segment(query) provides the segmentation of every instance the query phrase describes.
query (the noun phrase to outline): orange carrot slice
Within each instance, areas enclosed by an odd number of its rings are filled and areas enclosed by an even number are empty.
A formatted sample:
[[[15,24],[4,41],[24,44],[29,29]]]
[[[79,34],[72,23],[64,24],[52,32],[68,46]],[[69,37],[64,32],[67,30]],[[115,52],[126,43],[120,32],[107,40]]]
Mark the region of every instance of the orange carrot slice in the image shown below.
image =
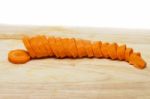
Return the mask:
[[[76,44],[78,53],[78,55],[80,58],[86,56],[86,52],[83,46],[84,46],[84,44],[81,39],[77,39],[75,40]]]
[[[125,45],[118,46],[117,51],[117,55],[119,60],[124,60],[125,59],[125,55],[126,45],[124,44]]]
[[[70,43],[68,38],[63,38],[62,41],[63,46],[65,50],[65,53],[67,57],[72,57],[72,55],[70,51],[69,52],[69,47]]]
[[[78,55],[77,48],[75,43],[75,39],[71,38],[70,40],[69,38],[69,43],[70,45],[68,47],[71,54],[73,58],[76,58]]]
[[[42,38],[43,37],[39,35],[39,36],[36,37],[36,41],[38,42],[39,46],[38,46],[40,50],[41,56],[42,57],[47,57],[48,55],[48,54],[43,42],[44,42]]]
[[[64,58],[65,57],[64,50],[61,43],[61,39],[60,38],[56,38],[57,49],[59,54],[60,59],[61,58]]]
[[[46,56],[53,56],[54,55],[50,46],[47,38],[43,35],[42,34],[41,38],[43,42],[42,41],[44,49],[46,49],[46,52],[49,54]]]
[[[37,43],[36,37],[32,37],[30,40],[30,43],[32,47],[36,54],[37,59],[38,58],[41,58],[42,57],[41,53],[42,54],[39,48],[39,43]]]
[[[94,54],[93,53],[92,45],[90,41],[89,40],[85,40],[83,41],[84,43],[85,49],[88,57],[93,57]]]
[[[36,54],[30,44],[29,38],[26,36],[24,37],[23,38],[23,42],[25,46],[28,51],[30,56],[32,57],[30,58],[35,58],[36,56]]]
[[[131,64],[132,64],[137,68],[142,69],[146,67],[146,62],[138,55],[136,54],[138,53],[133,53],[130,55],[129,62]]]
[[[128,61],[129,61],[129,58],[132,53],[133,53],[133,49],[131,48],[126,48],[125,55],[125,60]]]
[[[8,60],[13,63],[18,64],[22,64],[28,62],[30,59],[30,55],[28,54],[29,53],[25,51],[20,49],[16,49],[18,50],[13,50],[8,53]]]
[[[100,53],[99,52],[100,47],[99,42],[93,42],[92,46],[93,52],[95,57],[97,58],[101,57]]]
[[[104,57],[107,58],[109,57],[108,52],[109,47],[108,49],[109,43],[102,43],[101,50]]]
[[[113,44],[110,44],[108,48],[109,48],[109,49],[108,53],[110,58],[113,59],[117,59],[117,46],[119,46],[115,43],[111,43]]]
[[[49,37],[48,40],[50,44],[52,50],[54,54],[58,59],[59,57],[59,55],[57,47],[56,40],[54,37]]]

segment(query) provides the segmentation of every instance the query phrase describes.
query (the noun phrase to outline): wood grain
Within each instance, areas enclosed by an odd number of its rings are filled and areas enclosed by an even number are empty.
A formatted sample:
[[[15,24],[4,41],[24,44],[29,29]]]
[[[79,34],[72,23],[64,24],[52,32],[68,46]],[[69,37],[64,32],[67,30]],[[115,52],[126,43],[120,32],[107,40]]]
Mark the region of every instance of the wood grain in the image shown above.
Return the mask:
[[[116,99],[114,98],[123,99],[150,99],[150,37],[150,30],[124,29],[98,28],[74,28],[54,27],[20,26],[0,26],[0,80],[0,99],[61,99]],[[120,44],[125,43],[132,47],[137,51],[142,52],[142,57],[146,60],[147,64],[147,68],[143,70],[137,69],[125,62],[121,61],[114,61],[107,59],[95,59],[97,58],[90,59],[86,58],[80,59],[60,59],[50,58],[37,60],[33,60],[25,64],[19,65],[12,64],[8,62],[7,58],[7,54],[9,50],[16,49],[25,49],[21,40],[20,40],[22,36],[27,35],[35,35],[37,34],[41,34],[58,36],[65,37],[71,37],[82,38],[92,40],[99,40],[113,42],[117,42]]]

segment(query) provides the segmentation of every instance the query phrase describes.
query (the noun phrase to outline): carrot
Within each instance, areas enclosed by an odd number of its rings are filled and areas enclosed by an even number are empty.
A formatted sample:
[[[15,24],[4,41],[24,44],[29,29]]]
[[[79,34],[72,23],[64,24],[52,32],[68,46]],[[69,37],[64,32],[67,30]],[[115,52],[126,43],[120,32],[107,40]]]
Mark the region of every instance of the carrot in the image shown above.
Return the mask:
[[[133,53],[130,55],[129,62],[131,64],[132,64],[137,68],[141,69],[145,68],[146,64],[146,63],[137,53]]]
[[[129,58],[132,53],[133,53],[133,49],[131,48],[126,48],[125,55],[125,60],[128,61],[129,61]]]
[[[18,50],[13,50],[8,53],[8,60],[13,63],[18,64],[20,64],[28,62],[30,59],[30,54],[29,56],[28,52],[25,51],[20,49],[16,49]]]
[[[111,59],[117,59],[117,49],[118,45],[115,43],[111,43],[113,44],[110,44],[108,48],[109,48],[109,49],[108,53]]]
[[[109,43],[102,43],[101,49],[102,53],[102,55],[106,58],[110,57],[109,56],[108,53],[108,49]]]
[[[36,56],[35,51],[34,53],[33,49],[30,44],[29,38],[26,36],[24,37],[23,38],[23,42],[29,53],[31,57],[31,58],[35,58]]]
[[[88,57],[93,57],[93,51],[91,42],[88,40],[84,40],[83,43],[84,43],[86,52]]]
[[[53,56],[54,55],[50,46],[47,38],[43,35],[41,37],[44,49],[45,49],[48,54],[47,56]]]
[[[146,66],[146,62],[141,58],[141,54],[140,52],[134,53],[132,48],[126,48],[126,44],[119,46],[115,43],[110,44],[106,42],[107,43],[103,43],[99,41],[95,41],[91,43],[91,41],[87,40],[78,39],[70,38],[72,39],[64,38],[58,38],[52,37],[46,38],[46,37],[42,35],[43,36],[38,35],[40,36],[32,37],[33,38],[25,37],[23,38],[23,42],[29,53],[29,56],[32,58],[41,58],[49,56],[50,57],[54,56],[58,58],[70,57],[75,58],[79,57],[81,58],[86,56],[87,57],[94,57],[99,58],[101,57],[115,59],[121,60],[125,60],[131,64],[138,68],[143,68]],[[21,63],[26,62],[24,58],[21,58],[19,61],[18,57],[10,56],[13,55],[17,55],[15,54],[19,52],[18,51],[14,51],[12,54],[12,51],[10,55],[9,53],[8,56],[9,61],[16,63]],[[25,53],[25,51],[20,53],[24,53],[23,56]]]
[[[125,55],[126,45],[124,44],[125,45],[118,46],[117,51],[117,55],[119,60],[124,60],[125,59]]]

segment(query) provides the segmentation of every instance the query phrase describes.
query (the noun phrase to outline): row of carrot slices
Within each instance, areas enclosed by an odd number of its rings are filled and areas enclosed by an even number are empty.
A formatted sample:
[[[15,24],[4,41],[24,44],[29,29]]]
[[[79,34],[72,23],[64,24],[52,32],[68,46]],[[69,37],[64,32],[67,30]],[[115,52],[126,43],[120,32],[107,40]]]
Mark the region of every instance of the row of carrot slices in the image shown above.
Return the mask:
[[[23,42],[28,51],[31,58],[40,58],[49,57],[64,58],[66,57],[71,58],[75,58],[90,57],[103,58],[107,58],[115,60],[117,59],[120,60],[124,60],[128,62],[138,68],[143,68],[146,66],[146,62],[141,58],[141,54],[139,52],[137,53],[134,52],[132,48],[127,48],[125,44],[119,46],[117,43],[104,43],[100,41],[92,41],[80,39],[70,38],[65,38],[55,37],[51,36],[47,37],[43,35],[37,35],[39,36],[31,37],[31,38],[26,36],[26,37],[23,38]]]

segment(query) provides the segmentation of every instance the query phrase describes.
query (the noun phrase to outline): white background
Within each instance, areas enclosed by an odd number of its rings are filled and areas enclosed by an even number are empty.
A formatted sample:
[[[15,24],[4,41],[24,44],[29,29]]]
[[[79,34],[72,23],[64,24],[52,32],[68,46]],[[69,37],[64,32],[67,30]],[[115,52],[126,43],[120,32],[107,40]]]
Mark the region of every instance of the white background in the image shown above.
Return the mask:
[[[137,28],[143,28],[150,29],[150,0],[0,0],[0,24],[6,24],[37,25],[43,25],[74,26],[83,26],[102,27],[106,27]]]

